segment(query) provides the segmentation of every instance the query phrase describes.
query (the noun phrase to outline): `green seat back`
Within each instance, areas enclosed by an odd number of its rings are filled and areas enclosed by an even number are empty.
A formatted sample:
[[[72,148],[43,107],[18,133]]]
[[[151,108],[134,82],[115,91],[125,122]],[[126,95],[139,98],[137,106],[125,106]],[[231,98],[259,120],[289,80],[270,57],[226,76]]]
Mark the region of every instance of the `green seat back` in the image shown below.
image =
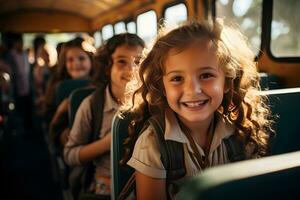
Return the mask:
[[[267,94],[271,108],[273,114],[279,116],[275,121],[274,127],[276,134],[272,146],[272,154],[278,154],[290,152],[300,150],[300,122],[299,118],[300,108],[300,88],[290,88],[286,89],[282,89],[265,91],[262,93]]]
[[[55,101],[56,105],[58,105],[66,98],[68,98],[72,91],[76,89],[81,87],[85,87],[89,85],[87,84],[90,84],[90,80],[88,79],[74,79],[76,80],[71,79],[69,80],[65,80],[60,82],[56,87],[56,97]]]
[[[112,151],[111,149],[112,157],[112,177],[113,181],[112,194],[112,199],[118,199],[118,197],[123,188],[134,171],[132,168],[124,166],[120,166],[119,162],[121,159],[123,155],[124,149],[123,144],[124,140],[128,137],[128,126],[130,122],[130,119],[129,115],[125,115],[125,116],[121,118],[120,116],[116,115],[113,120],[112,131]]]
[[[221,166],[211,168],[206,170],[202,173],[193,178],[186,184],[185,184],[178,194],[176,199],[183,200],[187,199],[192,200],[200,199],[203,200],[217,200],[221,199],[242,200],[291,199],[300,199],[299,185],[300,169],[300,151],[295,152],[246,161],[238,162]]]
[[[73,124],[75,117],[77,111],[80,105],[84,98],[88,96],[93,92],[94,92],[96,88],[92,87],[88,87],[86,88],[80,88],[76,89],[71,93],[69,98],[70,102],[69,117],[69,127],[71,128]]]

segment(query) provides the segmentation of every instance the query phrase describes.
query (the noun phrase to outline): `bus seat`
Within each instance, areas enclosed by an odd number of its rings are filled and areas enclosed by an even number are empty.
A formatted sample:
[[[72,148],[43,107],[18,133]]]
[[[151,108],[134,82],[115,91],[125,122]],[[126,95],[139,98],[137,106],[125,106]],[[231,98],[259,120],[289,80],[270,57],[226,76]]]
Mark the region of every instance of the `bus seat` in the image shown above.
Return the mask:
[[[207,200],[228,199],[233,200],[243,200],[290,199],[300,199],[299,185],[300,169],[300,151],[256,159],[238,162],[221,166],[213,167],[204,171],[186,183],[176,197],[176,199],[187,199],[192,200],[196,199]]]
[[[299,121],[300,105],[300,88],[286,88],[288,89],[283,89],[263,91],[262,93],[268,95],[269,103],[271,107],[272,114],[279,116],[275,120],[274,127],[276,135],[273,141],[271,152],[273,154],[278,154],[296,151],[300,150],[300,125]]]
[[[85,88],[80,88],[76,89],[70,94],[69,98],[70,102],[69,117],[69,127],[71,128],[73,124],[77,110],[79,107],[84,98],[91,94],[91,93],[95,91],[96,88],[94,87],[89,87]]]
[[[262,73],[259,73],[260,78],[260,82],[261,90],[265,90],[278,89],[283,87],[283,85],[282,85],[280,80],[279,77],[273,74],[271,74],[260,72]]]
[[[298,134],[300,129],[300,124],[297,118],[298,113],[300,113],[300,104],[297,102],[300,102],[300,88],[291,88],[287,89],[282,89],[274,90],[262,91],[262,93],[267,95],[269,99],[271,107],[272,113],[281,117],[276,121],[275,126],[276,135],[275,138],[275,142],[273,143],[272,154],[278,154],[290,152],[300,150],[300,134]],[[115,199],[118,197],[122,189],[133,172],[133,170],[128,167],[122,167],[118,164],[121,159],[123,151],[124,153],[123,144],[124,140],[128,135],[128,126],[130,122],[130,117],[126,116],[121,118],[120,116],[115,116],[112,127],[112,144],[111,148],[112,156],[112,179],[113,181],[112,194]]]
[[[88,86],[88,85],[90,82],[90,80],[88,79],[75,79],[77,80],[69,79],[71,80],[66,80],[62,81],[57,85],[56,90],[56,97],[55,101],[56,105],[58,105],[66,98],[70,95],[72,91],[78,88]]]
[[[124,150],[123,143],[126,138],[127,138],[128,134],[128,126],[130,122],[130,118],[131,119],[129,115],[122,116],[115,115],[115,116],[112,123],[112,141],[111,150],[112,160],[111,158],[112,165],[111,163],[112,169],[112,178],[113,182],[112,189],[112,199],[118,199],[120,193],[134,171],[132,168],[124,166],[120,166],[120,164],[119,163],[122,157]]]

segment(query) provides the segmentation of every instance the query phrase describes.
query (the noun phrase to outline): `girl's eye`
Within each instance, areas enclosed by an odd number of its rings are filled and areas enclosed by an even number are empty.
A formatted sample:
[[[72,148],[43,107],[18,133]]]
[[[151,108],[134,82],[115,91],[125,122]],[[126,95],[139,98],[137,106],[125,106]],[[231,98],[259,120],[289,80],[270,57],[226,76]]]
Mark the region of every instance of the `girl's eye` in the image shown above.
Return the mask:
[[[127,63],[126,60],[124,60],[120,59],[122,60],[117,60],[117,63],[122,64],[126,64]]]
[[[79,59],[81,61],[85,60],[85,57],[84,56],[80,56]]]
[[[174,82],[178,82],[183,80],[183,77],[179,76],[176,76],[172,78],[171,81]]]
[[[205,73],[200,75],[200,79],[208,79],[214,76],[212,75],[214,74],[209,73]]]

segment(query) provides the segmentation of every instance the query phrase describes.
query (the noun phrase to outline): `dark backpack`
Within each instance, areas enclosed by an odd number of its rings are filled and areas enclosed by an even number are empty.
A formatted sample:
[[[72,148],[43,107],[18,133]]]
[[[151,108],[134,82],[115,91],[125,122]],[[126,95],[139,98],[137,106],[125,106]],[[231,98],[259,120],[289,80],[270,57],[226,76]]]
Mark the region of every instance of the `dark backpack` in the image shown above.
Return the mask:
[[[167,172],[166,184],[168,185],[173,182],[185,176],[186,172],[185,164],[184,159],[184,155],[183,144],[175,141],[167,140],[167,142],[164,138],[165,122],[163,117],[157,115],[149,118],[146,124],[146,128],[150,124],[154,129],[158,140],[159,148],[161,155],[161,160],[163,165]],[[245,159],[244,149],[242,144],[235,134],[224,140],[226,147],[228,155],[229,160],[232,162],[240,161]],[[133,191],[135,187],[134,170],[130,170],[126,169],[127,173],[131,173],[125,185],[119,180],[116,181],[123,186],[122,190],[117,191],[118,199],[125,199]],[[129,115],[125,115],[125,119],[116,118],[113,126],[126,122],[128,127],[131,120]],[[140,133],[142,133],[145,128],[140,128]],[[128,130],[121,129],[120,131],[126,131],[128,136]],[[122,127],[127,126],[123,124]],[[114,181],[116,180],[114,177]],[[115,127],[112,128],[115,129]]]
[[[104,101],[105,91],[106,85],[100,85],[92,95],[91,102],[92,120],[91,122],[92,132],[89,137],[88,143],[90,143],[98,139],[100,128],[101,130],[103,115]],[[73,182],[72,190],[75,197],[76,198],[79,194],[83,193],[87,193],[87,190],[89,186],[93,180],[95,169],[93,162],[89,162],[83,166],[76,166],[71,172],[72,175],[71,182]],[[101,195],[95,195],[99,196],[99,199],[101,199]],[[94,195],[92,194],[86,194],[89,195]]]

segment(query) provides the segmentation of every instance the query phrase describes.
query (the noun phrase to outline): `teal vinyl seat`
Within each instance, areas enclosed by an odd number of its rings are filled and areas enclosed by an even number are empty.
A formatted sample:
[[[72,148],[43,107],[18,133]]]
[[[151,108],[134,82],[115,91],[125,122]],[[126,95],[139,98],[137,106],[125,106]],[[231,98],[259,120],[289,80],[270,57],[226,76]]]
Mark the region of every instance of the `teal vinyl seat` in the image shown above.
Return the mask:
[[[68,98],[72,91],[79,88],[88,86],[89,85],[91,81],[88,79],[68,79],[70,80],[65,80],[60,82],[56,87],[56,95],[55,104],[58,105],[66,98]]]
[[[176,197],[176,199],[183,200],[187,199],[192,200],[200,199],[203,200],[217,200],[221,199],[236,200],[265,200],[270,199],[274,200],[285,199],[293,200],[300,199],[299,181],[300,175],[300,151],[295,152],[246,161],[238,162],[221,166],[211,168],[206,170],[202,173],[193,178],[186,184],[183,187]]]
[[[299,118],[300,108],[300,88],[286,88],[288,89],[283,89],[263,91],[262,93],[268,95],[269,102],[271,109],[273,115],[277,115],[278,119],[275,119],[274,128],[276,134],[272,145],[271,154],[278,154],[296,151],[300,150],[300,122]]]
[[[80,88],[76,89],[70,94],[69,98],[70,102],[69,117],[69,127],[71,128],[73,124],[75,117],[77,111],[80,105],[84,98],[85,98],[90,95],[90,94],[96,90],[96,88],[94,87],[87,87],[83,88]]]
[[[283,86],[282,82],[279,77],[273,74],[265,73],[261,73],[263,72],[259,73],[260,79],[260,85],[262,90],[267,90],[278,89],[283,88]]]
[[[112,156],[111,160],[112,164],[112,178],[113,182],[112,189],[112,199],[118,199],[119,196],[122,190],[122,189],[125,185],[134,171],[132,168],[125,166],[120,166],[120,164],[119,163],[122,157],[124,150],[123,142],[128,136],[128,126],[131,120],[130,116],[129,115],[125,115],[121,117],[119,115],[115,115],[115,116],[112,123],[112,141],[111,150]]]

